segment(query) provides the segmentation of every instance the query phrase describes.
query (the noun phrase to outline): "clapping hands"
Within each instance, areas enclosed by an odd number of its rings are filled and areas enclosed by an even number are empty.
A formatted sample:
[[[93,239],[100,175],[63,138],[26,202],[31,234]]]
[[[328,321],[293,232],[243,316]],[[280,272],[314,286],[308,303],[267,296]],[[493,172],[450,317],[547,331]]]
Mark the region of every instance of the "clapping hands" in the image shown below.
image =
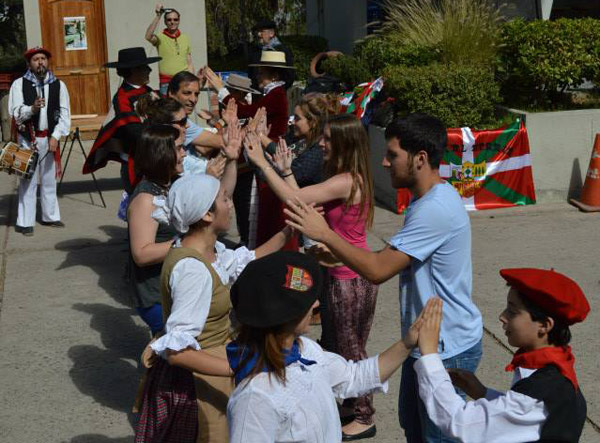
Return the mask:
[[[286,175],[291,174],[291,167],[293,159],[293,154],[291,150],[287,145],[286,140],[281,137],[277,145],[276,152],[272,155],[268,153],[266,154],[269,159],[276,167],[281,174]]]

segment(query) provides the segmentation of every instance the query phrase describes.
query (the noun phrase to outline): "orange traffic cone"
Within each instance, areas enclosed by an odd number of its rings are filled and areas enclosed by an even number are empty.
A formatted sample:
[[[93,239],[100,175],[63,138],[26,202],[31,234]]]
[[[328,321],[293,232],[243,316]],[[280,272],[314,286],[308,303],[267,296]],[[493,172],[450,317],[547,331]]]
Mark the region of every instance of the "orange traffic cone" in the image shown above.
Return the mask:
[[[600,212],[600,134],[596,134],[594,145],[588,170],[586,176],[582,192],[579,200],[569,199],[569,202],[584,212]]]

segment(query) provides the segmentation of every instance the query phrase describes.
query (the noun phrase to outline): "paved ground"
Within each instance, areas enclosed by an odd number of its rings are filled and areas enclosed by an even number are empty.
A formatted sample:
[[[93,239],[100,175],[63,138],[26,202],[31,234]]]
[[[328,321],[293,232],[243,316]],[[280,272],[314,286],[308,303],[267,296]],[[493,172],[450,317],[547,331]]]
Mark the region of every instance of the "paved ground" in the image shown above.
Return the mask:
[[[83,158],[75,152],[67,171],[60,206],[67,229],[61,230],[36,225],[34,237],[26,238],[12,230],[16,213],[15,178],[0,172],[0,352],[0,442],[23,443],[47,442],[100,443],[131,442],[133,417],[130,412],[139,374],[137,358],[148,337],[148,332],[129,305],[127,289],[122,278],[126,259],[125,226],[115,216],[120,196],[117,165],[113,165],[101,171],[98,176],[109,208],[103,209],[90,178],[79,175]],[[502,370],[511,357],[497,318],[505,302],[506,288],[497,272],[503,266],[537,266],[554,267],[578,280],[588,297],[593,310],[586,323],[573,327],[573,345],[580,382],[588,402],[588,418],[582,441],[600,442],[600,387],[596,382],[600,360],[596,338],[600,334],[598,261],[600,257],[600,215],[583,215],[564,203],[476,213],[472,215],[474,280],[474,297],[484,316],[484,355],[479,374],[484,383],[499,388],[507,388],[511,376]],[[370,353],[381,351],[399,337],[397,282],[396,278],[380,287],[376,317],[369,344]],[[378,436],[370,441],[387,442],[404,441],[395,415],[399,376],[394,375],[389,394],[376,396]],[[401,225],[401,217],[378,208],[374,229],[369,239],[372,247],[377,248]],[[310,334],[319,335],[316,327]]]

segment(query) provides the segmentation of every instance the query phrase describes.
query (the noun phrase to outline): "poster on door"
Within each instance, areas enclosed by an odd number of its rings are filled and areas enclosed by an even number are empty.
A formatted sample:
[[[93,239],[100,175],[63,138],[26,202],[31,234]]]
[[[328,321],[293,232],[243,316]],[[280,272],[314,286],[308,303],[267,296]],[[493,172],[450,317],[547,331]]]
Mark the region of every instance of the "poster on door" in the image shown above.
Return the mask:
[[[88,48],[86,29],[86,18],[82,16],[83,17],[64,17],[64,31],[65,49],[68,51],[83,50],[87,50]]]

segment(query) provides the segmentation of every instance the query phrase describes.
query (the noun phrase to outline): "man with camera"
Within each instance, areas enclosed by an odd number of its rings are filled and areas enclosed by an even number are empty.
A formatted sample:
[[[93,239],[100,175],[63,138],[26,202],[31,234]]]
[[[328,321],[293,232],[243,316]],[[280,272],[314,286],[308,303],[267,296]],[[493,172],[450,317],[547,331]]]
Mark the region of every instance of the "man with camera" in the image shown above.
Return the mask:
[[[152,22],[146,30],[145,39],[157,48],[158,54],[162,59],[159,64],[159,82],[161,95],[166,96],[169,82],[175,74],[181,71],[195,72],[192,62],[190,40],[187,34],[183,33],[179,30],[180,18],[180,13],[176,10],[172,8],[164,8],[162,4],[158,3],[155,7],[155,16]],[[154,34],[160,18],[164,14],[165,29],[160,34]]]
[[[15,80],[11,86],[9,96],[9,110],[18,132],[18,141],[21,146],[39,151],[38,164],[30,180],[21,177],[18,190],[18,213],[15,230],[26,236],[32,236],[36,219],[36,199],[38,180],[41,185],[40,197],[42,213],[41,224],[53,227],[65,227],[60,220],[60,214],[56,192],[56,177],[60,172],[60,137],[69,135],[70,127],[70,114],[69,95],[65,84],[56,78],[48,68],[51,52],[41,47],[35,47],[25,52],[24,56],[27,62],[28,69],[24,76]]]

